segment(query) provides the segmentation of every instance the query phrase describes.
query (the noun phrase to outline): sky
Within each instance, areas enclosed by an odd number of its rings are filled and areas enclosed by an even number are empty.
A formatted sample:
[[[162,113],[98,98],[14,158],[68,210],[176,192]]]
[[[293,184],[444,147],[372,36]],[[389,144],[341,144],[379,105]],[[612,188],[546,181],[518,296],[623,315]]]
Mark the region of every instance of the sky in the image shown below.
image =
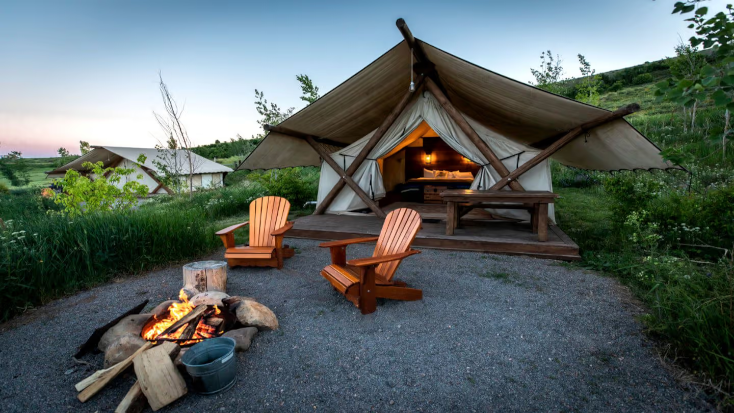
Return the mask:
[[[525,82],[533,80],[529,68],[539,66],[541,52],[548,49],[561,56],[567,77],[579,76],[577,54],[581,52],[599,73],[672,56],[674,45],[692,35],[681,15],[671,15],[674,1],[658,0],[450,1],[212,1],[122,0],[72,1],[0,0],[0,155],[17,149],[27,157],[56,156],[60,146],[78,154],[80,139],[93,145],[151,147],[165,139],[152,113],[163,111],[157,80],[160,72],[176,100],[185,108],[182,119],[194,143],[200,145],[241,136],[247,138],[260,132],[254,102],[254,89],[264,91],[266,98],[282,107],[303,108],[296,74],[308,74],[323,95],[403,40],[394,23],[402,16],[415,36],[446,51],[504,75]],[[712,11],[722,10],[726,2],[713,0],[707,4]]]

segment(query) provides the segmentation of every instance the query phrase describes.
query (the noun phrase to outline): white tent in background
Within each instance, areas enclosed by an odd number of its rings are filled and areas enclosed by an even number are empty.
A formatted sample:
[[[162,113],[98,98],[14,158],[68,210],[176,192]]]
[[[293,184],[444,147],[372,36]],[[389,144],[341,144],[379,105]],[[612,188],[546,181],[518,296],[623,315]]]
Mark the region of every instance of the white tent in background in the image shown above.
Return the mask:
[[[159,150],[155,148],[137,148],[102,146],[93,146],[91,151],[72,161],[47,173],[49,178],[62,178],[68,169],[75,170],[84,173],[85,169],[82,165],[87,162],[95,163],[102,162],[105,168],[112,167],[132,168],[134,172],[122,180],[118,185],[123,185],[129,180],[136,180],[147,186],[151,195],[158,194],[172,193],[171,189],[162,184],[159,178],[164,172],[160,171],[158,163],[166,164],[173,163],[173,150],[165,149]],[[232,169],[192,153],[193,157],[194,172],[192,178],[194,190],[217,187],[222,187],[225,175],[233,171]],[[180,179],[186,181],[185,187],[188,191],[189,167],[186,151],[182,150],[175,151],[177,169],[180,174]],[[138,158],[141,154],[145,156],[145,162],[138,165]]]

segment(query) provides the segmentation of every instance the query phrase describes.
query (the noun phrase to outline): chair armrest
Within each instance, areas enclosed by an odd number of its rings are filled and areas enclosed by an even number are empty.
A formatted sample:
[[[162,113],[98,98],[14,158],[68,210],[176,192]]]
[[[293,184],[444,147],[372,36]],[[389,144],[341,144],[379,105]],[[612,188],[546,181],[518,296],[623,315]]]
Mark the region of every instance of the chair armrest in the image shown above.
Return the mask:
[[[357,238],[352,239],[338,240],[326,242],[319,244],[319,247],[324,248],[338,247],[353,244],[376,241],[380,238],[377,236],[373,237]]]
[[[281,228],[277,229],[270,234],[273,236],[277,236],[282,235],[284,234],[294,226],[294,222],[286,222],[286,224]]]
[[[244,226],[249,224],[249,221],[245,221],[247,222],[236,224],[216,232],[216,235],[225,235],[231,233],[236,230]]]
[[[403,253],[394,254],[381,256],[377,257],[371,257],[367,258],[355,259],[348,261],[347,264],[358,267],[366,267],[376,265],[383,263],[397,260],[401,260],[409,256],[422,252],[418,250],[410,250]]]

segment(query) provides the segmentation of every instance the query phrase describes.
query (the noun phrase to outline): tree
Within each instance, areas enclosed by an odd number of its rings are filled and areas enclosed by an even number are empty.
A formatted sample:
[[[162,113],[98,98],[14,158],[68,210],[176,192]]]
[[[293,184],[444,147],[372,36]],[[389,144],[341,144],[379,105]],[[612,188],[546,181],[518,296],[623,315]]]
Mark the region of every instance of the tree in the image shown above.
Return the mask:
[[[193,151],[193,144],[191,139],[182,123],[181,118],[183,110],[179,108],[177,103],[171,94],[159,73],[159,88],[166,114],[162,116],[154,112],[154,115],[156,119],[168,138],[168,146],[171,147],[171,142],[175,142],[177,149],[172,151],[174,159],[178,159],[179,154],[183,154],[188,168],[187,172],[188,176],[189,198],[193,198],[193,177],[197,169],[201,166],[196,155]]]
[[[530,84],[547,91],[558,94],[562,93],[564,88],[562,84],[563,80],[564,70],[562,66],[562,58],[557,54],[555,60],[550,50],[542,52],[540,57],[541,61],[540,68],[536,69],[531,68],[530,70],[536,80],[534,84],[531,81]]]
[[[55,203],[64,207],[63,211],[68,215],[73,217],[86,213],[131,210],[138,202],[138,198],[148,195],[148,187],[135,180],[129,180],[120,186],[122,178],[129,176],[136,171],[132,168],[104,168],[102,162],[93,163],[86,162],[81,165],[86,169],[85,175],[73,169],[66,170],[64,178],[54,180],[54,184],[64,189],[53,197]],[[141,164],[145,162],[145,156],[141,154],[137,162]],[[142,179],[142,174],[138,174],[136,179]]]
[[[297,80],[301,83],[302,95],[300,99],[307,102],[311,104],[320,98],[319,92],[319,88],[313,84],[312,80],[307,76],[309,75],[296,75]]]
[[[152,161],[158,171],[157,177],[164,185],[172,190],[176,194],[180,195],[185,188],[185,181],[180,178],[184,173],[183,169],[186,159],[180,155],[177,141],[171,134],[166,142],[165,146],[159,143],[156,147],[158,154]]]
[[[84,155],[91,151],[91,147],[89,143],[85,141],[80,141],[82,140],[79,141],[80,145],[80,151],[81,155]]]
[[[706,49],[710,48],[716,57],[716,64],[706,64],[688,78],[676,79],[668,79],[657,83],[655,93],[659,99],[669,100],[689,108],[693,107],[697,101],[711,100],[715,106],[724,109],[724,128],[721,134],[722,156],[726,160],[726,145],[731,133],[730,126],[730,113],[734,108],[734,7],[730,4],[726,5],[726,10],[719,12],[712,17],[708,17],[708,7],[702,7],[696,8],[698,1],[675,2],[673,13],[683,15],[694,12],[693,16],[685,20],[690,22],[688,28],[694,29],[695,34],[689,38],[689,45],[695,49],[702,45]]]
[[[8,179],[12,186],[27,186],[30,182],[30,175],[28,171],[29,167],[26,160],[22,157],[22,153],[18,151],[12,151],[5,155],[0,157],[0,173]]]
[[[699,53],[697,49],[685,43],[681,40],[679,44],[675,47],[676,58],[670,63],[670,71],[673,76],[674,83],[686,80],[694,80],[701,69],[706,63],[705,57]],[[682,107],[683,115],[684,132],[687,131],[688,120],[687,120],[689,113],[691,119],[690,124],[691,132],[695,127],[695,122],[698,100],[696,99],[689,111],[684,104]]]
[[[580,71],[582,75],[582,79],[578,86],[575,99],[592,105],[598,105],[600,99],[599,90],[602,81],[601,76],[596,75],[595,70],[592,69],[590,64],[583,55],[579,54],[578,55],[580,66]]]

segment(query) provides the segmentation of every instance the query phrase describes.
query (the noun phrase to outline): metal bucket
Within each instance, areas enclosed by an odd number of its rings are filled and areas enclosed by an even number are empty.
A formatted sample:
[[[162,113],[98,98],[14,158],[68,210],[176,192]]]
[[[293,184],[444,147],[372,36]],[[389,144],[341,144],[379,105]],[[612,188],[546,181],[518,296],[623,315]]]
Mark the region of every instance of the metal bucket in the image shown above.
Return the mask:
[[[236,360],[234,356],[235,340],[228,337],[219,337],[206,340],[195,345],[188,349],[182,357],[182,362],[186,367],[187,371],[192,378],[194,391],[201,394],[212,394],[229,389],[234,385],[236,378]]]

